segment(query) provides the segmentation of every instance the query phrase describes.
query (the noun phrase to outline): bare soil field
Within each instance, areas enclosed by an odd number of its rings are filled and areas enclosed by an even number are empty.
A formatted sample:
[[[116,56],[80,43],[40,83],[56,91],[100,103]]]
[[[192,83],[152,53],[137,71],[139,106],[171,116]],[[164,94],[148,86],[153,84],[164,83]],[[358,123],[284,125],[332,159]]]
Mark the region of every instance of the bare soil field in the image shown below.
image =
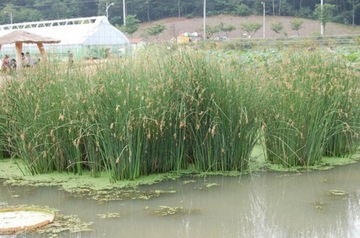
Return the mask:
[[[133,38],[141,38],[147,41],[152,41],[156,40],[161,41],[168,41],[185,32],[191,33],[194,32],[202,33],[203,23],[203,18],[169,18],[157,21],[141,24],[138,31],[133,34]],[[218,16],[206,17],[206,25],[211,26],[215,26],[221,23],[234,26],[236,29],[228,34],[228,38],[243,38],[244,31],[240,29],[242,23],[257,22],[262,24],[263,20],[263,16],[253,16],[243,17],[227,15],[220,15]],[[266,38],[281,38],[297,36],[297,32],[292,30],[290,22],[295,19],[294,17],[274,16],[266,16],[265,33]],[[360,26],[355,26],[355,27],[334,23],[327,23],[325,29],[325,35],[330,36],[360,35]],[[316,36],[320,36],[320,22],[315,20],[303,19],[303,26],[299,31],[299,37]],[[157,37],[158,38],[146,36],[146,29],[157,24],[166,25],[166,30]],[[271,25],[280,22],[284,25],[284,33],[280,34],[275,34],[271,29]],[[263,30],[262,28],[253,35],[252,38],[261,38],[263,35]],[[223,36],[227,35],[224,33],[219,33]],[[215,35],[212,37],[216,37],[220,35]]]

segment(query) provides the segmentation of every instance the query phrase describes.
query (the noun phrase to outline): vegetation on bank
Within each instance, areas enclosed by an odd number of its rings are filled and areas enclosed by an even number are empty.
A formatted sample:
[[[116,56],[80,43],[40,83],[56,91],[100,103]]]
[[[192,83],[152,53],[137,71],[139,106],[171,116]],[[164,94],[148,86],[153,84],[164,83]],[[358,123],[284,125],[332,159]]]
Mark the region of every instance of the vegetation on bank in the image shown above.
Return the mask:
[[[61,0],[56,2],[46,1],[26,0],[28,1],[9,0],[0,2],[0,6],[3,11],[0,14],[0,24],[9,24],[11,19],[14,23],[45,20],[75,18],[103,15],[108,15],[109,19],[112,24],[121,24],[124,22],[123,3],[125,3],[126,11],[126,15],[135,15],[142,22],[147,22],[172,17],[199,17],[203,16],[204,1],[180,0],[165,0],[151,1],[135,0],[122,2],[115,0],[113,5],[107,5],[111,3],[104,0],[85,1],[81,0]],[[312,19],[319,19],[316,13],[320,7],[320,1],[306,0],[295,1],[293,0],[283,0],[279,1],[269,0],[260,1],[248,0],[220,0],[214,1],[208,0],[206,3],[206,12],[208,16],[227,14],[242,16],[257,15],[262,15],[264,10],[266,15],[277,16],[291,16]],[[335,1],[324,1],[324,13],[331,9],[330,20],[338,23],[347,24],[359,24],[360,20],[359,10],[360,6],[360,0],[339,0]],[[323,20],[327,19],[328,14],[324,14]]]
[[[112,180],[135,179],[144,175],[171,172],[177,173],[190,167],[205,172],[248,171],[251,161],[251,154],[256,144],[265,147],[266,161],[287,167],[300,166],[308,167],[319,164],[324,156],[349,156],[355,153],[359,143],[359,69],[346,55],[319,48],[258,49],[238,51],[204,50],[197,48],[181,48],[171,46],[164,49],[160,47],[148,48],[132,56],[110,60],[103,64],[66,66],[54,63],[24,70],[15,77],[4,82],[1,87],[0,130],[0,147],[5,157],[22,158],[30,174],[47,173],[55,171],[78,173],[89,171],[95,178],[105,171],[111,174]]]

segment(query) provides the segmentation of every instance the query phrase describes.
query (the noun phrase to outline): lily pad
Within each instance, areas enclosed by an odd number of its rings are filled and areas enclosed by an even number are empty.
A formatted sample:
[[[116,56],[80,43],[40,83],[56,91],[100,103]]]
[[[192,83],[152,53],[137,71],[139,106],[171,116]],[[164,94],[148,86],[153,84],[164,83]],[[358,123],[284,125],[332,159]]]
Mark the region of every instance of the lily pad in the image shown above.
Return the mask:
[[[217,183],[208,183],[210,184],[206,184],[206,188],[212,188],[210,187],[221,186]]]
[[[182,207],[174,206],[176,207],[163,206],[159,206],[159,208],[154,210],[154,214],[161,216],[165,216],[177,214],[182,213],[186,213],[186,210]]]
[[[118,218],[120,217],[120,213],[116,212],[115,213],[99,214],[97,214],[98,217],[103,219],[114,218]]]
[[[183,185],[189,184],[192,183],[196,183],[196,180],[185,180],[187,181],[183,181]]]
[[[46,226],[54,221],[55,217],[55,213],[50,210],[40,208],[26,207],[9,207],[0,209],[0,234],[14,234],[18,232],[27,232],[35,230],[40,227]]]
[[[328,193],[329,195],[338,196],[347,196],[348,194],[348,193],[342,190],[329,190]]]
[[[159,206],[157,209],[153,210],[153,214],[160,216],[176,215],[185,214],[195,214],[200,212],[200,209],[194,208],[190,209],[186,209],[180,206],[172,206],[174,207],[166,206]],[[149,207],[145,207],[145,210],[149,210]]]
[[[30,230],[32,232],[35,234],[44,235],[50,238],[62,237],[59,235],[63,232],[67,232],[74,233],[80,232],[91,231],[90,226],[92,222],[86,223],[82,221],[75,215],[70,215],[66,216],[66,215],[59,214],[57,210],[52,208],[46,207],[31,206],[27,205],[23,205],[20,207],[25,207],[29,210],[39,210],[39,209],[55,214],[55,219],[52,220],[52,222],[47,224],[46,226],[40,227],[35,230]],[[29,230],[16,230],[16,235],[28,233]],[[11,209],[11,207],[7,207],[3,209]]]
[[[312,203],[315,208],[321,212],[324,212],[326,208],[327,203],[320,201],[316,201]]]

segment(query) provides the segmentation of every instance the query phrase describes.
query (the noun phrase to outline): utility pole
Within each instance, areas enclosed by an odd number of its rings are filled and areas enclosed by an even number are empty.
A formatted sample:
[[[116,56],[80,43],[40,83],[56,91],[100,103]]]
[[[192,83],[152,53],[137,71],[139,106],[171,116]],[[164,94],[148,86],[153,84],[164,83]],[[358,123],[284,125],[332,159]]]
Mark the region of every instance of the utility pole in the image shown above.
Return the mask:
[[[263,0],[261,3],[263,6],[263,38],[265,38],[265,31],[266,33],[265,24],[266,24],[265,17],[266,14],[265,9],[265,3]]]
[[[123,0],[123,23],[124,27],[126,24],[126,4],[125,0]]]
[[[206,0],[204,0],[203,3],[203,39],[206,40]]]
[[[352,26],[355,27],[355,0],[353,0],[352,5]]]
[[[323,16],[323,0],[321,0],[321,18],[320,16],[321,20],[320,18],[321,24],[321,33],[320,31],[322,37],[324,35],[324,31]]]
[[[108,19],[108,10],[112,5],[113,7],[114,3],[110,3],[109,6],[107,2],[106,3],[106,16]]]

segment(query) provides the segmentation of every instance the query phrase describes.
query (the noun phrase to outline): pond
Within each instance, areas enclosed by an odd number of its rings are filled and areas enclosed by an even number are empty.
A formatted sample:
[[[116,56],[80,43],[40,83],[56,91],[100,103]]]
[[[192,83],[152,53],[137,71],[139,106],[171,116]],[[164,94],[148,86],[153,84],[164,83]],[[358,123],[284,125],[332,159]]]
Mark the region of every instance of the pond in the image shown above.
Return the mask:
[[[356,163],[329,170],[298,173],[278,173],[264,172],[234,177],[215,176],[201,177],[187,177],[138,188],[144,191],[172,191],[153,198],[147,197],[140,199],[126,199],[118,201],[101,202],[85,197],[79,197],[53,187],[0,186],[0,205],[5,206],[11,206],[25,204],[39,206],[47,206],[57,209],[64,215],[77,215],[83,222],[90,223],[91,231],[70,233],[64,232],[57,237],[99,237],[116,238],[121,237],[132,238],[145,237],[149,238],[170,237],[187,237],[191,238],[200,237],[277,237],[360,237],[360,163]],[[40,234],[23,234],[15,237],[38,237]]]

